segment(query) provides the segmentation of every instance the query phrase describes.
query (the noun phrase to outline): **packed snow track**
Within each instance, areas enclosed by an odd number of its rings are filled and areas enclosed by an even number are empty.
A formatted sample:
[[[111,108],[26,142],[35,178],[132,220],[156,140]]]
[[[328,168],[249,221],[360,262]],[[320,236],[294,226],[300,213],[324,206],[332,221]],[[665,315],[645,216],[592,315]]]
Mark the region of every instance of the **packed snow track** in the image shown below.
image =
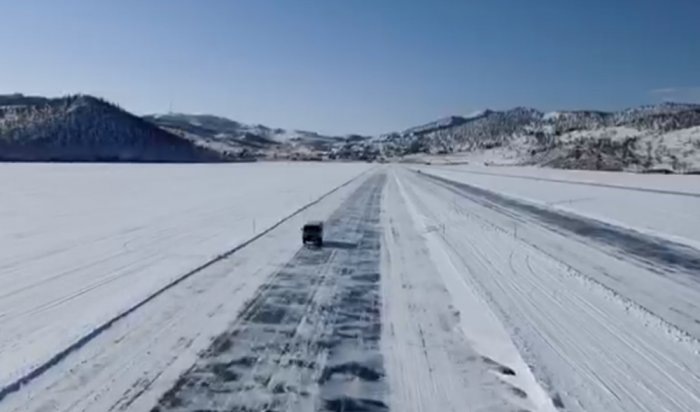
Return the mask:
[[[358,192],[327,220],[324,248],[302,247],[292,259],[263,285],[228,331],[217,337],[193,368],[187,371],[161,400],[158,411],[225,410],[313,410],[320,404],[323,410],[342,411],[347,409],[374,411],[387,410],[383,385],[384,371],[379,345],[380,332],[379,249],[379,215],[381,195],[385,176],[378,175],[365,182]]]
[[[224,203],[212,209],[211,201],[188,199],[178,222],[150,209],[140,220],[142,226],[130,236],[129,225],[104,227],[129,238],[130,245],[145,244],[161,259],[174,255],[180,263],[153,267],[132,252],[98,259],[111,243],[110,236],[94,250],[75,242],[52,258],[46,246],[60,244],[47,239],[38,243],[47,261],[59,263],[57,282],[49,265],[25,267],[28,279],[17,278],[30,251],[22,242],[15,259],[4,259],[0,279],[16,292],[0,296],[0,345],[1,411],[325,411],[492,411],[496,412],[619,411],[700,411],[700,255],[691,229],[697,217],[688,212],[700,198],[678,186],[666,191],[650,180],[568,182],[569,174],[552,170],[543,180],[537,171],[509,169],[507,174],[440,167],[296,165],[240,166],[234,170],[249,177],[259,174],[287,182],[258,194],[254,185],[242,196],[217,195]],[[615,202],[628,197],[641,205],[666,205],[672,213],[641,226],[640,217],[654,215],[648,208],[625,216],[614,207]],[[258,205],[244,205],[246,195],[254,202],[274,201],[259,210],[265,224],[238,236],[225,249],[220,230],[243,230]],[[302,246],[300,229],[307,220],[324,220],[324,247]],[[97,280],[118,261],[133,269],[114,273],[110,282],[90,283],[91,277],[68,258],[79,255],[81,247]],[[204,178],[210,171],[190,166],[162,169],[152,166],[139,170],[146,181],[161,173]],[[35,213],[6,205],[0,218]],[[553,203],[551,189],[583,202]],[[187,240],[200,251],[199,260],[174,253],[188,249]],[[243,223],[227,220],[227,210],[234,210]],[[149,278],[147,282],[134,282],[134,274]],[[8,204],[26,205],[30,196]],[[60,352],[81,336],[88,338]],[[167,240],[180,227],[181,237]],[[87,239],[98,232],[82,230]],[[205,197],[211,188],[197,192]]]

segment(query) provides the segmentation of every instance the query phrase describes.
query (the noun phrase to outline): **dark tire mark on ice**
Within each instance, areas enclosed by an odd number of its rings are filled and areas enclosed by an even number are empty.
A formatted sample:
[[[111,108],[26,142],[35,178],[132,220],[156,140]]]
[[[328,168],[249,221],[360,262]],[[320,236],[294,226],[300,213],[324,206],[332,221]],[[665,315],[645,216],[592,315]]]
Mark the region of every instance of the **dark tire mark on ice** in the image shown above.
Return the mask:
[[[330,240],[324,242],[323,247],[326,248],[349,249],[353,249],[357,247],[358,246],[354,243],[348,242],[344,242],[338,241]]]
[[[383,363],[379,343],[381,332],[379,269],[380,255],[379,210],[385,176],[381,174],[369,178],[326,222],[326,240],[322,248],[304,247],[258,291],[228,330],[216,338],[191,369],[182,375],[173,388],[163,395],[154,411],[180,411],[203,410],[226,411],[355,411],[376,412],[389,410],[384,402],[386,393]]]
[[[331,400],[325,402],[325,409],[329,411],[338,412],[353,412],[376,411],[384,411],[388,410],[385,404],[381,402],[369,399],[347,398],[339,398]]]
[[[530,216],[544,223],[550,228],[561,233],[567,234],[572,233],[595,241],[614,248],[654,267],[663,266],[677,272],[683,272],[696,282],[700,282],[700,252],[694,248],[585,217],[561,211],[553,210],[498,194],[488,190],[425,173],[418,175],[432,180],[454,192],[486,207],[497,210],[505,214],[512,215],[508,210],[513,210]]]
[[[509,376],[515,376],[516,372],[511,368],[501,364],[488,357],[484,356],[483,355],[482,359],[486,364],[493,368],[501,374]]]
[[[449,167],[438,167],[441,169],[459,173],[492,176],[504,178],[511,178],[534,181],[560,183],[569,185],[586,186],[609,188],[619,190],[663,194],[696,198],[700,198],[700,194],[691,192],[677,191],[660,189],[648,188],[634,187],[596,182],[590,182],[551,178],[536,176],[519,175],[515,174],[487,172],[470,170],[462,170],[454,168]]]
[[[554,406],[558,409],[563,409],[566,407],[565,406],[561,398],[561,395],[558,393],[557,392],[553,398],[552,398]]]

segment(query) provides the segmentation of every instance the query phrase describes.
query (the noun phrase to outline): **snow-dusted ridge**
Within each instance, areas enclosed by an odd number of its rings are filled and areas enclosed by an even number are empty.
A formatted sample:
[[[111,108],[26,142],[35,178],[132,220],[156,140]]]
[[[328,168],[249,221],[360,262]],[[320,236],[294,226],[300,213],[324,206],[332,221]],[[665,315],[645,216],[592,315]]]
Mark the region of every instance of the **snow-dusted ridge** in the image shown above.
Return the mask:
[[[384,135],[376,144],[384,156],[427,161],[424,155],[437,155],[434,161],[481,162],[500,164],[534,164],[560,168],[610,170],[689,172],[700,171],[700,138],[697,131],[700,126],[700,104],[665,103],[611,112],[588,110],[543,112],[530,108],[520,107],[503,111],[486,110],[479,117],[452,117],[403,132]]]
[[[11,161],[84,161],[117,162],[195,162],[224,160],[221,154],[193,144],[136,116],[105,100],[86,95],[75,95],[52,99],[15,94],[11,95],[0,95],[0,160]]]

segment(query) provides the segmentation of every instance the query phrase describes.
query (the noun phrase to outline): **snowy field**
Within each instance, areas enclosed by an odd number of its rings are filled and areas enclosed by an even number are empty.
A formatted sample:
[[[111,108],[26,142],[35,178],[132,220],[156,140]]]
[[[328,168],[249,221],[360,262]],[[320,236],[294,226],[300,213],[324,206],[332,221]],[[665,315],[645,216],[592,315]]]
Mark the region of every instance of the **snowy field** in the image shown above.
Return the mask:
[[[101,324],[140,301],[170,281],[250,238],[294,211],[369,168],[366,164],[318,164],[253,163],[224,165],[170,165],[0,164],[0,248],[0,388],[22,376]]]
[[[510,367],[522,378],[530,370],[559,408],[571,411],[700,411],[700,281],[700,250],[679,248],[684,253],[635,231],[597,223],[568,214],[562,215],[556,207],[531,208],[530,203],[513,202],[509,196],[490,195],[477,187],[481,186],[509,194],[497,179],[489,186],[480,175],[452,173],[459,182],[441,180],[399,169],[395,174],[407,204],[453,299],[453,305],[460,311],[462,332],[479,352]],[[535,181],[516,179],[509,188],[517,193],[556,195],[557,191]],[[640,204],[650,203],[673,211],[674,203],[664,194],[646,192]],[[625,198],[621,195],[604,199],[608,206],[614,206],[611,200]],[[680,197],[675,203],[694,202],[694,198]]]
[[[2,254],[0,309],[0,411],[208,410],[439,411],[662,411],[700,411],[700,253],[693,230],[700,191],[693,178],[563,171],[531,168],[491,168],[385,165],[371,169],[367,164],[265,164],[200,166],[150,165],[4,165],[3,193],[14,193],[14,201],[1,205],[5,249],[14,255]],[[29,373],[75,340],[164,284],[290,215],[272,230],[164,291],[35,373]],[[325,220],[324,248],[301,246],[298,228],[309,218]],[[296,215],[293,211],[359,175]],[[20,375],[29,378],[10,388]]]
[[[432,174],[550,207],[571,212],[666,238],[670,240],[700,248],[700,176],[688,175],[648,175],[627,173],[563,170],[529,167],[486,167],[466,165],[453,166],[419,166],[415,168]]]

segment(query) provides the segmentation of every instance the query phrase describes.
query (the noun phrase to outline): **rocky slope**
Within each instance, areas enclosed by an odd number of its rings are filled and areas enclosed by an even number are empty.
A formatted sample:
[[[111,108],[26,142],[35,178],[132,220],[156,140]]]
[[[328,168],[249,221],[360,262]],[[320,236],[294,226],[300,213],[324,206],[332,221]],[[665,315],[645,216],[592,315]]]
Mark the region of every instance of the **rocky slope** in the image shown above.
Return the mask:
[[[85,95],[77,95],[58,98],[33,97],[16,94],[0,96],[0,160],[9,161],[111,161],[134,162],[194,162],[223,160],[221,154],[195,145],[190,142],[164,130],[101,99]]]

